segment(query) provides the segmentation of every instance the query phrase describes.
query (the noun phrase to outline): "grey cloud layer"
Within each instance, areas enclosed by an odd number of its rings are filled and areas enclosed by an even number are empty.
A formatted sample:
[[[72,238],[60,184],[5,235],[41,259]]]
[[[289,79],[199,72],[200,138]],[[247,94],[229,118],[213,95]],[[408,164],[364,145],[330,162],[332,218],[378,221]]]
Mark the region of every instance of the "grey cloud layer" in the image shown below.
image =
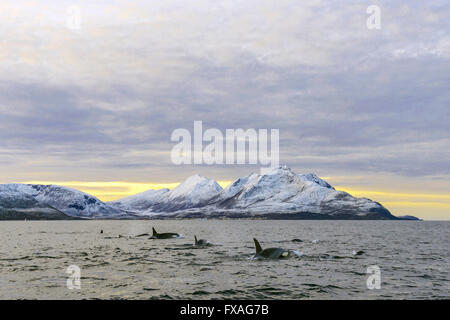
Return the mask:
[[[180,176],[186,168],[172,166],[170,162],[170,133],[177,128],[192,129],[194,120],[202,120],[206,127],[225,128],[280,128],[280,162],[299,168],[314,168],[321,173],[345,171],[391,172],[403,175],[449,175],[450,149],[449,124],[450,90],[450,6],[444,1],[374,1],[382,7],[382,29],[374,32],[366,28],[366,5],[359,1],[340,3],[329,1],[250,1],[196,2],[189,5],[184,1],[165,2],[92,5],[82,0],[79,5],[85,18],[81,30],[74,32],[64,28],[64,13],[51,18],[51,12],[65,13],[64,4],[48,4],[45,15],[40,13],[44,8],[8,5],[1,12],[16,12],[0,19],[5,34],[0,45],[0,165],[11,170],[0,177],[20,176],[13,171],[25,170],[46,172],[48,166],[64,172],[69,167],[83,177],[108,180],[126,176],[120,172],[128,172],[128,178],[159,179]],[[83,171],[96,169],[97,173],[83,176]]]

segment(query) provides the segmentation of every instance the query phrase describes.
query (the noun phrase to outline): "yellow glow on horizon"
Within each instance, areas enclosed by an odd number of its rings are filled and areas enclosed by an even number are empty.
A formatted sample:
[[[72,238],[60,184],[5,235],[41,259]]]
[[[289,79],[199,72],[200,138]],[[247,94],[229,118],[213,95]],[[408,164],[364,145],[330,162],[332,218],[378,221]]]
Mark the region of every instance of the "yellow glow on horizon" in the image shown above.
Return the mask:
[[[407,206],[411,207],[412,206],[416,207],[431,208],[438,208],[449,209],[450,211],[450,203],[430,202],[417,202],[397,201],[393,201],[391,202],[386,202],[382,203],[387,207],[400,206]]]
[[[413,215],[423,219],[444,220],[450,220],[450,195],[446,194],[418,193],[413,193],[397,192],[393,190],[387,191],[360,190],[355,188],[340,186],[335,188],[338,190],[344,191],[356,197],[364,197],[380,203],[388,209],[393,215]]]
[[[152,189],[156,190],[163,189],[172,189],[179,185],[181,182],[171,183],[151,183],[129,182],[113,181],[115,182],[92,182],[70,181],[61,182],[47,181],[27,181],[26,184],[60,185],[82,191],[92,195],[103,201],[111,201],[146,191]],[[224,188],[232,182],[230,181],[216,181],[220,186]]]
[[[361,190],[349,188],[344,187],[342,191],[344,191],[353,195],[356,196],[370,195],[375,196],[393,196],[405,198],[415,198],[415,199],[419,198],[442,199],[446,199],[450,200],[450,195],[446,194],[414,193],[395,192],[395,191],[390,192],[382,191]]]

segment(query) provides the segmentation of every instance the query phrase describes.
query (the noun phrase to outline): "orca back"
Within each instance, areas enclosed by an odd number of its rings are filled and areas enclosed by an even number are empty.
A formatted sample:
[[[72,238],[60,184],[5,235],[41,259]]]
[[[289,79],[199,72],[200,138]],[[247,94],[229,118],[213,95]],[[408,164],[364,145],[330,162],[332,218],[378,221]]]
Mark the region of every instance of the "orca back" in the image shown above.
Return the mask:
[[[257,239],[255,238],[253,238],[255,245],[256,250],[256,254],[258,254],[263,251],[262,248],[259,243]]]

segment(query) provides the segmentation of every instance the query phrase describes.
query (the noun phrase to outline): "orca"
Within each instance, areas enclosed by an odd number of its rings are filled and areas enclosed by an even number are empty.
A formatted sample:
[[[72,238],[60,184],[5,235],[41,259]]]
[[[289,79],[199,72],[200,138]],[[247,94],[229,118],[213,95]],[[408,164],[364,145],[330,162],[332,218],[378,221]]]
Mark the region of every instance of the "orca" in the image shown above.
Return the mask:
[[[277,259],[289,258],[292,254],[293,253],[289,250],[284,249],[280,248],[272,248],[262,249],[257,239],[253,238],[255,245],[256,251],[255,258]]]
[[[361,250],[360,251],[356,251],[354,249],[352,253],[354,257],[355,256],[363,255],[365,252]]]
[[[198,240],[195,234],[194,236],[195,242],[195,246],[199,247],[203,247],[210,246],[211,244],[211,243],[204,239],[202,239]]]
[[[158,232],[154,229],[156,228],[152,228],[153,234],[151,238],[152,239],[162,239],[177,238],[181,236],[177,233],[156,233]]]

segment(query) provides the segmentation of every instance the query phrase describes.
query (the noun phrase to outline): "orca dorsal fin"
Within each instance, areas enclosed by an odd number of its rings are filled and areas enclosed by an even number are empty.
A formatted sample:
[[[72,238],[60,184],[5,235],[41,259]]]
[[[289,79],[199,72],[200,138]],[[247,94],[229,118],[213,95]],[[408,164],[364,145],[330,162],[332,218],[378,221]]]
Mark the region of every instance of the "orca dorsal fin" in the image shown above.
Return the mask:
[[[195,243],[196,246],[198,243],[198,241],[196,235],[194,235]]]
[[[156,236],[158,234],[153,226],[152,230],[153,232],[153,236]]]
[[[255,244],[256,250],[256,254],[260,253],[262,250],[262,249],[257,239],[255,238],[253,238]]]

